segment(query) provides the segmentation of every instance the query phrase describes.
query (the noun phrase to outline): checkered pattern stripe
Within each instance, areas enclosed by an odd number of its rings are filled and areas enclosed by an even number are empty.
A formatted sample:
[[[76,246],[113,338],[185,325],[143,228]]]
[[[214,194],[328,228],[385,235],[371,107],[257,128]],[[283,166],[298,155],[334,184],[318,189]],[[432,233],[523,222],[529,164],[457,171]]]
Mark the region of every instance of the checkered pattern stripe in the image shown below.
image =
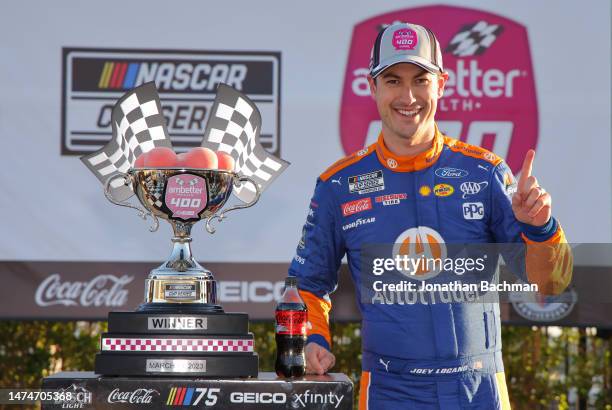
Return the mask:
[[[109,337],[101,339],[101,351],[130,351],[173,352],[253,352],[253,340],[239,339],[218,339],[170,338],[120,338]]]
[[[484,21],[478,21],[480,22],[464,25],[459,31],[451,40],[444,52],[449,52],[456,56],[460,57],[476,55],[481,55],[488,49],[503,31],[503,26],[495,24],[490,24]]]
[[[109,178],[118,173],[125,173],[134,163],[138,156],[156,147],[164,146],[172,148],[162,111],[158,94],[154,82],[150,82],[142,85],[125,94],[114,107],[112,113],[112,139],[102,149],[81,158],[84,163],[97,177],[103,184]],[[111,185],[113,196],[118,199],[123,200],[133,195],[131,188],[124,185],[122,180],[118,178]]]
[[[261,129],[261,115],[255,104],[242,94],[231,87],[224,85],[220,85],[211,111],[211,115],[204,133],[204,139],[201,145],[216,151],[222,151],[231,155],[236,162],[236,172],[252,178],[258,185],[261,192],[277,177],[282,173],[289,163],[270,154],[262,147],[259,141],[259,136]],[[234,191],[235,195],[243,201],[248,202],[253,198],[255,192],[253,187],[249,184],[238,186]]]

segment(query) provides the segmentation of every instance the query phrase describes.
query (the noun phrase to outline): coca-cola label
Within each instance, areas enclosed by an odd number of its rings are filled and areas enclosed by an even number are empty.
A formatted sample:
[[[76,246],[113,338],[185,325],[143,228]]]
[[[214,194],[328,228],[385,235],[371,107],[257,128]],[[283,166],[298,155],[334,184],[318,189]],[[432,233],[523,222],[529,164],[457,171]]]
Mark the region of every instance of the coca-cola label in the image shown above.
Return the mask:
[[[119,277],[110,274],[106,275],[99,275],[88,281],[63,281],[60,275],[56,273],[48,276],[38,287],[35,294],[35,301],[37,305],[42,307],[58,305],[68,306],[97,307],[103,306],[108,307],[118,307],[125,306],[128,300],[128,290],[123,288],[135,278],[132,276],[124,275]]]
[[[172,217],[185,220],[197,217],[200,212],[206,207],[208,198],[207,191],[206,180],[198,176],[190,174],[181,174],[169,178],[166,186],[165,201],[167,207],[173,212]]]
[[[276,323],[276,334],[297,336],[295,335],[301,335],[306,336],[306,330],[308,319],[307,311],[276,311],[275,315]]]
[[[361,212],[372,209],[372,202],[370,197],[365,198],[343,203],[341,206],[342,212],[344,217],[345,217]]]
[[[341,143],[347,155],[375,142],[381,128],[381,120],[371,96],[367,79],[370,51],[378,32],[391,24],[400,21],[414,21],[431,29],[439,40],[443,55],[443,65],[449,76],[442,99],[438,101],[436,120],[442,132],[449,136],[488,149],[505,158],[513,172],[518,172],[527,151],[535,147],[538,139],[538,110],[530,47],[526,29],[522,24],[502,16],[475,9],[439,5],[404,9],[372,17],[359,23],[354,27],[345,76],[340,112]],[[398,35],[398,39],[406,37]]]
[[[107,402],[111,404],[116,403],[144,404],[151,404],[154,398],[160,395],[160,392],[154,389],[150,389],[140,388],[133,391],[126,391],[124,392],[117,388],[112,390],[107,398]]]

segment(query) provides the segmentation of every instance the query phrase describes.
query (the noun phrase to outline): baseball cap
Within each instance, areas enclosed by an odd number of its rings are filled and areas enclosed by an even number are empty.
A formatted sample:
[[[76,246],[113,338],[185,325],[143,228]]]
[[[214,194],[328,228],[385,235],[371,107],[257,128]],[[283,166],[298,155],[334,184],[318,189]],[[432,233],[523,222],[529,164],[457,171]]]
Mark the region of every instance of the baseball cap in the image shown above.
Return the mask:
[[[420,25],[408,23],[394,23],[378,33],[372,51],[370,65],[370,75],[374,78],[388,68],[396,64],[405,62],[415,64],[430,72],[435,74],[443,72],[441,48],[438,41],[432,31]]]

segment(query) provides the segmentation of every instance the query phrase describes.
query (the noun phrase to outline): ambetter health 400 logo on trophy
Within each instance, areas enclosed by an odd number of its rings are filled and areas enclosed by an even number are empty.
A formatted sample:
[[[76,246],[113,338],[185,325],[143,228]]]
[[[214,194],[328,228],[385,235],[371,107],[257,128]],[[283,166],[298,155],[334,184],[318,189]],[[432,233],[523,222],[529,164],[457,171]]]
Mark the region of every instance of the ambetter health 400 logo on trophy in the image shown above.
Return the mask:
[[[104,184],[106,197],[114,204],[136,209],[142,218],[152,220],[151,231],[157,231],[160,218],[169,222],[174,230],[172,254],[169,259],[151,272],[146,281],[144,302],[136,312],[113,312],[109,313],[108,332],[101,337],[101,352],[96,356],[95,369],[97,374],[130,376],[145,375],[237,377],[258,376],[258,359],[253,347],[253,334],[248,332],[248,315],[243,313],[225,313],[216,300],[216,285],[213,275],[195,260],[191,252],[191,230],[194,224],[204,219],[208,233],[214,233],[213,221],[223,220],[228,212],[252,206],[258,201],[260,193],[290,164],[267,153],[259,143],[261,116],[256,106],[247,97],[230,87],[220,85],[207,125],[201,147],[177,156],[172,150],[155,83],[146,83],[125,94],[114,107],[112,117],[113,133],[112,140],[100,150],[81,159]],[[243,203],[222,210],[232,193]],[[127,201],[135,194],[142,207]]]

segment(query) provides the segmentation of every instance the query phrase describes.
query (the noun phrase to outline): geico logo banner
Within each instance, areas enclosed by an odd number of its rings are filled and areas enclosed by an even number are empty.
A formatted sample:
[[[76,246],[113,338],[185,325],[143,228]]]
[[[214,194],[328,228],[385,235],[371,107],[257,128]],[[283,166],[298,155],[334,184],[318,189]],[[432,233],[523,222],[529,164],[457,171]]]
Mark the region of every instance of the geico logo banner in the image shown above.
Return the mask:
[[[260,404],[286,403],[287,398],[285,393],[270,393],[262,392],[264,393],[254,392],[232,392],[230,395],[230,401],[233,403]]]
[[[284,285],[283,281],[274,282],[266,281],[217,281],[219,302],[240,302],[267,303],[280,300]]]

